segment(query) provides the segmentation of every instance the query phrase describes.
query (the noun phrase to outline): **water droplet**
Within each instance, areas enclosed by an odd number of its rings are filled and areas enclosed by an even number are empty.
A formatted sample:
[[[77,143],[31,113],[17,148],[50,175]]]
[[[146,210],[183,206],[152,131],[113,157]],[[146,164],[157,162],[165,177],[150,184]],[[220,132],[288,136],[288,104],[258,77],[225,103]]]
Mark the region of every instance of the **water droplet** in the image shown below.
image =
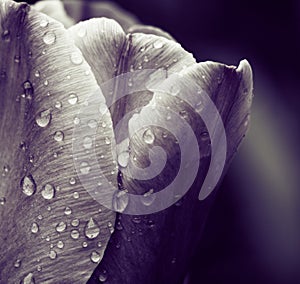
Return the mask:
[[[25,195],[30,196],[32,196],[36,191],[36,185],[34,180],[31,174],[27,176],[23,177],[20,184],[22,189],[22,191]]]
[[[77,240],[79,238],[79,234],[78,230],[72,230],[71,233],[71,238],[75,240]]]
[[[8,30],[4,30],[2,34],[2,39],[6,42],[10,42],[10,31]]]
[[[75,125],[79,125],[80,123],[80,118],[76,117],[75,117],[73,121]]]
[[[86,162],[81,162],[80,165],[80,172],[83,174],[87,174],[89,173],[91,168],[89,164]]]
[[[35,280],[33,275],[34,274],[31,273],[27,274],[27,276],[25,276],[21,283],[24,284],[35,284]]]
[[[171,263],[171,264],[175,264],[176,262],[176,258],[172,258]]]
[[[105,282],[108,278],[107,273],[105,270],[103,271],[99,274],[99,281],[101,282]]]
[[[149,59],[147,55],[145,55],[144,58],[144,62],[149,62]]]
[[[39,70],[35,71],[35,75],[34,73],[35,77],[40,77],[40,72],[38,71]]]
[[[49,23],[47,19],[45,18],[40,21],[40,26],[44,28],[48,26]]]
[[[60,233],[66,230],[67,226],[67,224],[66,223],[62,221],[63,222],[60,222],[57,224],[55,230],[56,228],[56,231]]]
[[[121,213],[124,212],[124,211],[128,205],[129,201],[129,197],[126,191],[125,190],[119,191],[117,190],[114,192],[112,204],[114,210]]]
[[[49,254],[49,258],[52,259],[56,259],[57,255],[57,254],[54,250],[50,250]]]
[[[44,199],[49,200],[53,198],[55,194],[55,190],[54,186],[50,184],[46,184],[43,188],[42,192],[41,193]]]
[[[58,142],[60,142],[64,140],[64,133],[61,131],[56,131],[54,134],[54,140]]]
[[[121,153],[118,156],[118,164],[122,167],[127,167],[129,160],[129,158],[130,156],[128,151],[125,151]]]
[[[163,42],[159,40],[158,40],[154,42],[153,45],[154,48],[159,49],[163,47]]]
[[[103,128],[106,128],[107,125],[105,121],[103,121],[101,125]]]
[[[155,196],[154,191],[155,190],[151,189],[149,191],[144,194],[143,195],[141,198],[143,204],[147,206],[149,206],[153,203],[156,198],[156,194]]]
[[[107,104],[101,103],[100,104],[99,111],[102,115],[106,114],[106,113],[108,110],[107,106],[105,105]]]
[[[97,127],[97,121],[95,120],[89,120],[88,122],[88,126],[92,129],[93,129]]]
[[[102,242],[100,240],[97,244],[98,247],[102,247]]]
[[[31,232],[34,234],[38,233],[39,229],[39,227],[37,223],[35,221],[33,224],[32,222],[31,228]]]
[[[1,206],[5,205],[6,201],[6,198],[5,197],[1,197],[0,200],[0,205],[3,205]]]
[[[81,53],[78,51],[74,52],[72,52],[70,58],[72,63],[76,65],[80,65],[83,61],[83,59]]]
[[[64,214],[68,216],[73,213],[72,212],[72,211],[70,207],[66,207],[64,211]]]
[[[92,137],[88,136],[84,137],[83,141],[83,145],[85,149],[91,149],[93,144],[93,140]]]
[[[37,217],[40,221],[41,220],[43,219],[43,216],[39,214]]]
[[[44,86],[48,86],[49,85],[49,81],[46,79],[44,82]],[[48,97],[50,93],[47,93]]]
[[[116,229],[120,231],[124,228],[123,227],[120,221],[119,220],[116,224]]]
[[[79,197],[79,193],[78,192],[74,192],[73,194],[73,198],[76,199],[80,198]]]
[[[86,237],[90,239],[94,239],[95,238],[99,235],[100,231],[100,229],[97,223],[96,222],[93,218],[90,218],[85,227],[84,232]]]
[[[76,179],[73,177],[72,176],[69,180],[70,185],[75,185],[76,183]]]
[[[101,257],[99,253],[95,251],[94,250],[91,254],[90,258],[92,262],[97,263],[100,261]]]
[[[80,222],[79,219],[75,218],[77,219],[73,219],[71,222],[71,224],[74,228],[75,227],[79,226]]]
[[[202,140],[207,140],[209,137],[209,133],[206,131],[205,131],[201,133],[200,136]]]
[[[78,101],[78,97],[75,93],[71,93],[69,96],[68,101],[70,105],[75,105]]]
[[[154,142],[155,138],[155,136],[151,129],[147,129],[144,133],[143,135],[143,139],[145,143],[150,144],[152,144]]]
[[[46,32],[43,38],[44,43],[48,45],[50,45],[54,43],[56,39],[56,36],[54,32],[50,31],[48,32]]]
[[[85,248],[88,246],[88,243],[84,241],[83,243],[82,241],[82,247]]]
[[[55,108],[60,109],[62,108],[62,103],[60,101],[56,101],[55,106]]]
[[[140,224],[141,222],[141,217],[140,216],[136,216],[132,218],[132,222],[136,224]]]
[[[188,116],[186,110],[181,110],[180,109],[179,114],[182,118],[187,118]]]
[[[180,89],[178,85],[172,85],[170,89],[170,94],[173,96],[179,95],[178,94],[180,91]]]
[[[21,265],[21,261],[22,260],[18,259],[14,262],[14,267],[17,268],[19,268]]]
[[[110,143],[111,145],[111,141],[109,137],[105,137],[105,144],[109,145]]]
[[[64,245],[63,241],[58,241],[57,243],[57,247],[61,249],[65,246]]]
[[[37,115],[36,120],[37,125],[41,127],[45,127],[49,125],[50,121],[51,121],[52,115],[50,110],[44,110],[42,111]]]

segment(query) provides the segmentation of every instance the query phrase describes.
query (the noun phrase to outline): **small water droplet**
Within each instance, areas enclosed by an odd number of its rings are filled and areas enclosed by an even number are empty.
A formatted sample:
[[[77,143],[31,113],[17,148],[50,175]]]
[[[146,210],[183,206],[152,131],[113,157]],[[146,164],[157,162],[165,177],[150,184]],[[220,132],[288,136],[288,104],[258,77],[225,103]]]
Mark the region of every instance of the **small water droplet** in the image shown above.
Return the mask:
[[[52,116],[51,111],[49,110],[44,110],[42,111],[37,115],[36,120],[37,125],[44,128],[44,127],[48,126],[51,120]]]
[[[43,188],[42,192],[41,193],[44,199],[49,200],[53,198],[55,194],[55,190],[54,186],[50,184],[46,184]]]
[[[176,258],[172,258],[171,263],[171,264],[175,264],[176,262]]]
[[[180,89],[178,85],[172,85],[170,89],[170,94],[173,96],[179,95],[178,94],[180,91]]]
[[[90,239],[94,239],[95,238],[99,235],[100,231],[100,229],[98,225],[94,219],[92,218],[90,218],[85,227],[84,232],[86,237]]]
[[[17,54],[14,58],[14,62],[16,63],[20,63],[21,57],[18,55]]]
[[[105,137],[105,144],[109,145],[110,143],[111,145],[111,141],[109,137]]]
[[[70,105],[75,105],[78,101],[78,97],[75,93],[71,93],[69,96],[68,101]]]
[[[75,117],[73,121],[75,125],[79,125],[80,123],[80,118],[79,117]]]
[[[154,191],[155,190],[151,189],[149,191],[144,194],[143,195],[141,198],[143,204],[147,206],[149,206],[153,203],[156,198],[156,194],[155,196]]]
[[[124,212],[124,211],[128,205],[129,201],[129,197],[126,191],[124,190],[121,191],[117,190],[114,192],[112,204],[114,210],[121,213]]]
[[[99,281],[101,282],[105,282],[108,278],[107,273],[105,270],[103,271],[99,274]]]
[[[93,120],[89,120],[88,122],[88,126],[92,129],[96,128],[97,126],[97,121],[92,119]]]
[[[44,82],[44,86],[48,86],[49,85],[49,81],[46,79]],[[50,93],[47,93],[48,97]]]
[[[6,42],[10,42],[11,37],[10,36],[10,31],[8,30],[4,30],[2,34],[2,39]]]
[[[60,233],[66,230],[67,226],[67,224],[66,223],[62,221],[63,222],[60,222],[57,224],[55,230],[56,228],[56,231]]]
[[[72,214],[72,212],[71,208],[67,206],[64,211],[64,214],[68,216]]]
[[[163,42],[159,40],[158,40],[154,42],[153,45],[154,48],[159,49],[163,47]]]
[[[54,134],[54,140],[58,142],[60,142],[64,140],[64,133],[61,131],[56,131]]]
[[[50,250],[49,254],[49,258],[52,259],[56,259],[57,255],[57,254],[54,250]]]
[[[28,196],[32,196],[36,191],[36,185],[34,180],[31,174],[27,176],[23,177],[20,184],[23,193]]]
[[[34,74],[36,78],[37,77],[40,77],[40,73],[37,69]]]
[[[33,224],[32,222],[31,228],[31,232],[34,234],[38,233],[39,229],[39,227],[37,223],[35,221]]]
[[[72,176],[69,180],[70,185],[75,185],[76,183],[76,179],[73,177]]]
[[[126,167],[127,167],[129,160],[129,158],[130,156],[128,151],[125,151],[121,153],[118,156],[118,163],[120,166],[125,168]]]
[[[72,230],[71,233],[71,238],[75,240],[77,240],[79,238],[79,234],[78,230]]]
[[[14,262],[14,267],[17,268],[19,268],[21,265],[21,261],[22,260],[18,259]]]
[[[48,33],[47,31],[44,35],[43,40],[45,44],[50,45],[54,43],[56,39],[56,36],[54,32],[50,31]]]
[[[102,242],[100,240],[97,244],[98,247],[102,247]]]
[[[64,245],[63,241],[58,241],[57,243],[57,247],[61,249],[65,246]]]
[[[101,257],[99,253],[95,251],[94,250],[91,254],[90,258],[92,262],[97,263],[100,261]]]
[[[1,197],[0,200],[0,205],[4,206],[6,202],[6,198],[5,197]]]
[[[144,58],[144,62],[149,62],[149,59],[147,55],[145,55]]]
[[[42,218],[44,217],[40,214],[36,217],[40,220],[44,219]]]
[[[24,284],[35,284],[35,280],[33,275],[32,273],[28,273],[30,274],[26,274],[28,275],[24,277],[21,283]]]
[[[88,136],[86,136],[85,138],[84,136],[83,143],[83,147],[86,149],[91,149],[93,144],[93,140],[92,137]]]
[[[85,248],[88,246],[88,243],[84,241],[83,243],[82,241],[82,247]]]
[[[89,164],[86,162],[81,162],[80,165],[80,172],[85,175],[86,174],[88,174],[89,173],[91,168]]]
[[[79,219],[75,218],[77,219],[73,219],[71,222],[71,224],[74,228],[75,227],[79,226],[80,222]]]
[[[62,103],[60,101],[56,101],[55,106],[55,108],[60,109],[62,108]]]
[[[122,223],[119,221],[116,223],[116,229],[120,231],[123,229]]]
[[[40,26],[44,28],[48,26],[49,23],[47,19],[45,18],[43,19],[41,19],[40,24]]]
[[[79,193],[78,192],[74,192],[73,194],[73,198],[76,199],[80,198],[79,197]]]
[[[80,65],[83,61],[83,58],[80,52],[78,51],[74,52],[72,52],[70,58],[72,63],[76,65]]]
[[[143,134],[143,138],[144,142],[148,144],[152,144],[154,142],[155,138],[155,136],[151,129],[147,129]]]
[[[186,110],[181,110],[180,109],[179,114],[182,118],[187,118],[188,116]]]
[[[141,217],[140,216],[136,216],[132,218],[132,222],[136,224],[140,224],[141,222]]]

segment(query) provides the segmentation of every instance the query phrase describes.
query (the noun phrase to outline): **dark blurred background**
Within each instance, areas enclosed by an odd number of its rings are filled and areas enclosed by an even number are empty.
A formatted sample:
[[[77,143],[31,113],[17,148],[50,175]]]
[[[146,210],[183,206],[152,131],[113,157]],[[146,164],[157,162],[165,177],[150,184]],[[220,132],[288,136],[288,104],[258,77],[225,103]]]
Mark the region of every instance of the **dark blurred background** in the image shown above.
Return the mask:
[[[246,58],[252,66],[254,74],[254,101],[251,128],[222,185],[208,221],[201,245],[193,262],[188,284],[262,283],[279,284],[300,284],[300,197],[298,181],[300,163],[299,158],[299,120],[300,94],[298,85],[300,77],[300,0],[281,1],[201,0],[117,0],[113,2],[135,15],[142,23],[157,26],[167,31],[179,41],[185,49],[193,53],[198,61],[213,60],[236,66],[242,58]]]

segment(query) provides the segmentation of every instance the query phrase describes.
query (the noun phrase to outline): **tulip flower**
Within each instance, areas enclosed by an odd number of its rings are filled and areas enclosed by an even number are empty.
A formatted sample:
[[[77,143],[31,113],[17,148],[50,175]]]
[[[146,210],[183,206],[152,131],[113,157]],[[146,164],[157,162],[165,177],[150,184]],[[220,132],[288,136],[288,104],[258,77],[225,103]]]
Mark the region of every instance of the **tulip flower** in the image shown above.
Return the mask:
[[[90,19],[66,29],[61,23],[23,3],[18,4],[8,0],[0,2],[0,81],[1,93],[0,122],[2,174],[0,192],[0,238],[1,242],[0,273],[1,283],[183,283],[194,251],[199,243],[203,227],[218,186],[247,130],[252,94],[252,73],[249,63],[244,60],[236,67],[213,62],[196,63],[195,59],[176,42],[157,29],[151,35],[151,28],[135,27],[127,34],[116,21],[105,18]]]

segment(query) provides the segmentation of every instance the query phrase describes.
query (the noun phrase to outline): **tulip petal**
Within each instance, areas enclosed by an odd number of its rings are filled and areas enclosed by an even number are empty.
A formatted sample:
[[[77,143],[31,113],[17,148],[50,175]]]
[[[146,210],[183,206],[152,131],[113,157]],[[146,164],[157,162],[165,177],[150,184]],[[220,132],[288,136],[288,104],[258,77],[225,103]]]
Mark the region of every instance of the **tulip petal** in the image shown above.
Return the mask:
[[[150,190],[162,192],[180,171],[179,164],[184,160],[179,151],[192,146],[193,139],[187,135],[186,129],[181,128],[181,123],[178,117],[169,124],[167,110],[172,111],[172,115],[179,114],[181,121],[187,122],[194,131],[200,151],[200,166],[190,190],[178,201],[175,193],[182,188],[176,188],[171,197],[178,202],[162,211],[146,215],[137,215],[119,214],[115,231],[105,252],[104,257],[88,283],[97,283],[98,279],[105,277],[108,283],[182,283],[187,272],[191,258],[200,240],[202,230],[212,202],[216,193],[206,194],[201,202],[197,199],[211,164],[212,150],[210,146],[213,135],[207,132],[207,127],[202,119],[205,112],[199,105],[191,105],[191,101],[204,103],[206,97],[201,95],[201,91],[207,93],[215,105],[222,119],[226,131],[227,145],[223,175],[228,167],[233,155],[245,134],[247,128],[252,97],[252,72],[248,61],[242,61],[238,68],[217,63],[207,62],[194,65],[182,71],[174,82],[179,89],[178,94],[168,95],[155,91],[152,101],[138,114],[129,121],[129,127],[133,133],[136,129],[136,135],[131,136],[129,163],[134,163],[145,169],[149,164],[149,153],[154,146],[163,148],[168,158],[165,167],[158,177],[148,180],[138,180],[133,178],[124,170],[122,178],[122,185],[129,193],[138,194],[147,197]],[[163,129],[155,126],[147,126],[147,140],[145,140],[145,130],[138,132],[139,127],[144,124],[157,124],[158,121],[171,127]],[[172,123],[183,136],[182,144],[176,140],[172,131]],[[191,160],[191,164],[187,164],[185,175],[187,179],[195,161]],[[211,121],[215,124],[219,122],[213,116]],[[151,200],[144,205],[149,208]],[[191,158],[197,153],[191,152]],[[192,82],[196,84],[196,91]],[[166,200],[159,200],[162,204]],[[217,143],[217,147],[223,147]]]
[[[111,227],[115,219],[115,213],[103,207],[88,194],[78,177],[78,172],[92,171],[94,165],[83,159],[90,147],[96,144],[95,153],[103,173],[110,182],[117,187],[117,177],[114,160],[114,134],[111,128],[111,118],[109,113],[101,119],[108,125],[98,133],[96,141],[84,140],[84,136],[74,137],[73,130],[75,125],[81,126],[85,123],[78,114],[92,92],[98,91],[98,86],[89,66],[62,25],[54,20],[32,9],[26,4],[18,4],[6,0],[0,2],[0,82],[1,90],[0,123],[0,151],[2,172],[0,188],[0,240],[1,244],[0,263],[0,283],[32,283],[33,279],[38,283],[83,283],[89,278],[92,271],[100,260],[111,234]],[[82,159],[82,167],[76,171],[73,158],[75,154],[77,159]],[[98,121],[91,120],[86,127],[96,128]],[[77,141],[80,149],[76,152],[73,148]],[[99,93],[100,98],[104,103],[104,97]],[[90,180],[89,184],[93,187],[94,181]],[[111,143],[105,142],[108,136]]]

